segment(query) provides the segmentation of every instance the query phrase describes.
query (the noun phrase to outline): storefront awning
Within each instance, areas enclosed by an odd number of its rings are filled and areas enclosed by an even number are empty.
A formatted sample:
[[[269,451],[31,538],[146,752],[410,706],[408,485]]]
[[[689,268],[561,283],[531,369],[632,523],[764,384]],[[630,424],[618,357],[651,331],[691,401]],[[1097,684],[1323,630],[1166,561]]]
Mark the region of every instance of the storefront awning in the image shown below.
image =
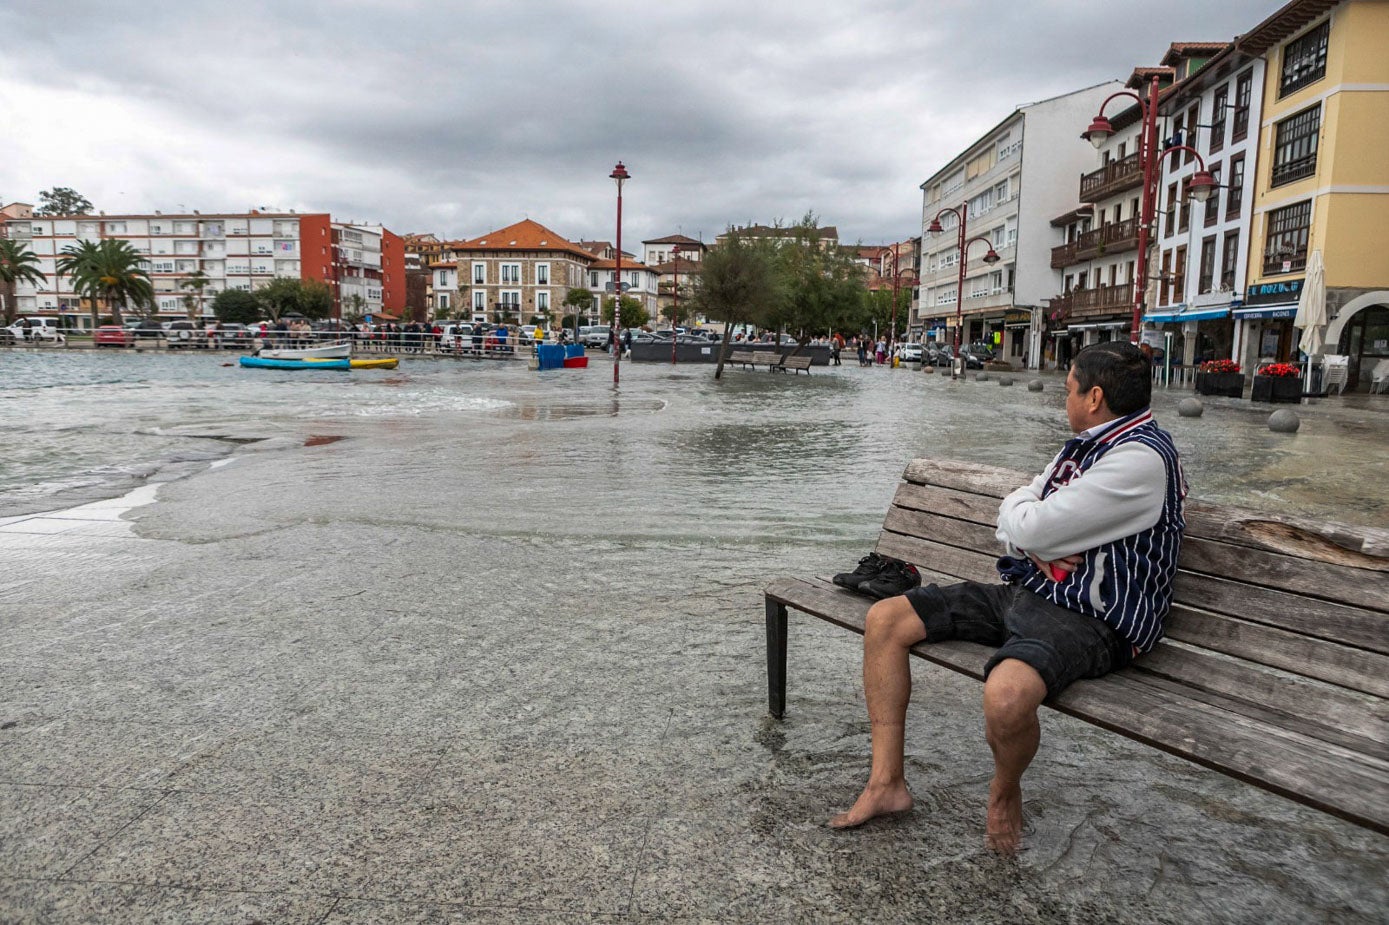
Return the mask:
[[[1236,318],[1242,320],[1273,319],[1291,319],[1296,316],[1297,308],[1297,302],[1262,305],[1256,307],[1240,309],[1236,309],[1232,312]]]
[[[1222,318],[1229,316],[1231,311],[1230,305],[1223,306],[1213,306],[1188,309],[1182,312],[1179,320],[1183,322],[1211,320]]]
[[[1174,323],[1179,321],[1182,313],[1179,311],[1163,311],[1143,315],[1143,321],[1151,323]]]

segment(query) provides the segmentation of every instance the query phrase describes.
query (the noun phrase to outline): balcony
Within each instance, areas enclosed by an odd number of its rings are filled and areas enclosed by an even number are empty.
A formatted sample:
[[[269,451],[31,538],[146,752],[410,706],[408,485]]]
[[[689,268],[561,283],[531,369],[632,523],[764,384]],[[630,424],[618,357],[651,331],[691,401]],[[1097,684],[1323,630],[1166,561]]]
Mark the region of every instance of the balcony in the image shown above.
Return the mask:
[[[1082,233],[1077,239],[1075,257],[1079,260],[1088,260],[1110,253],[1117,253],[1137,249],[1138,223],[1136,216],[1121,221],[1108,224]]]
[[[1076,254],[1077,248],[1077,242],[1073,241],[1051,249],[1051,269],[1061,269],[1078,263],[1079,259]]]
[[[1080,201],[1093,203],[1141,185],[1143,174],[1137,152],[1121,159],[1113,161],[1096,171],[1082,175],[1080,183]]]
[[[1053,323],[1063,322],[1069,317],[1073,310],[1073,296],[1071,292],[1055,296],[1047,301],[1046,317]]]
[[[1068,320],[1073,323],[1130,309],[1133,305],[1133,284],[1125,283],[1073,291],[1072,296],[1072,310]]]

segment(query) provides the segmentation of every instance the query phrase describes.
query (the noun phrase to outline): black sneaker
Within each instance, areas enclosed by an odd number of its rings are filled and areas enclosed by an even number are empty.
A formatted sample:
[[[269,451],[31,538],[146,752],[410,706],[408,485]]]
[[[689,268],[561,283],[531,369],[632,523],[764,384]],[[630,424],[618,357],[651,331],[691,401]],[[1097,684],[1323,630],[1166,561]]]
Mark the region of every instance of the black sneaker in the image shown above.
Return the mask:
[[[862,583],[858,589],[861,593],[880,600],[903,594],[907,591],[920,585],[921,579],[918,569],[913,565],[896,560],[887,560],[887,565],[877,577]]]
[[[888,560],[872,552],[860,560],[855,571],[836,574],[832,580],[834,584],[857,591],[864,582],[878,577],[888,564]]]

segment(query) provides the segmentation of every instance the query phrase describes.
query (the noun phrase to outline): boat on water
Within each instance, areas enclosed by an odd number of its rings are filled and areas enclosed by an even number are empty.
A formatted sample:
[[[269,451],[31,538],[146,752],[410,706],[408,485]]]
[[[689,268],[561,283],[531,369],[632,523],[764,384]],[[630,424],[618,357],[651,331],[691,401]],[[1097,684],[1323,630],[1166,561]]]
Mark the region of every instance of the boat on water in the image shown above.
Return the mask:
[[[339,370],[362,369],[395,369],[398,365],[398,358],[351,359],[345,358],[336,359],[328,358],[277,359],[260,356],[242,356],[239,361],[241,366],[251,368],[292,369],[334,369]]]
[[[262,349],[258,355],[263,358],[278,360],[315,359],[344,359],[351,356],[351,342],[343,342],[310,347],[296,348]]]

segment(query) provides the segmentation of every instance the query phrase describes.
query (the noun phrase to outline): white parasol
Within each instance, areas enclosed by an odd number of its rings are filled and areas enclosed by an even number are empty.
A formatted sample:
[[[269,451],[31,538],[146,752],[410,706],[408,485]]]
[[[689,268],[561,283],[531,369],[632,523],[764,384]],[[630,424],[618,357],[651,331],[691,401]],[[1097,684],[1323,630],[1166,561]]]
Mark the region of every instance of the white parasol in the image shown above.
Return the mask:
[[[1324,340],[1329,319],[1326,310],[1326,299],[1325,276],[1322,256],[1320,250],[1313,250],[1308,261],[1305,278],[1300,294],[1294,325],[1302,331],[1298,347],[1310,358],[1323,352],[1325,344]]]

